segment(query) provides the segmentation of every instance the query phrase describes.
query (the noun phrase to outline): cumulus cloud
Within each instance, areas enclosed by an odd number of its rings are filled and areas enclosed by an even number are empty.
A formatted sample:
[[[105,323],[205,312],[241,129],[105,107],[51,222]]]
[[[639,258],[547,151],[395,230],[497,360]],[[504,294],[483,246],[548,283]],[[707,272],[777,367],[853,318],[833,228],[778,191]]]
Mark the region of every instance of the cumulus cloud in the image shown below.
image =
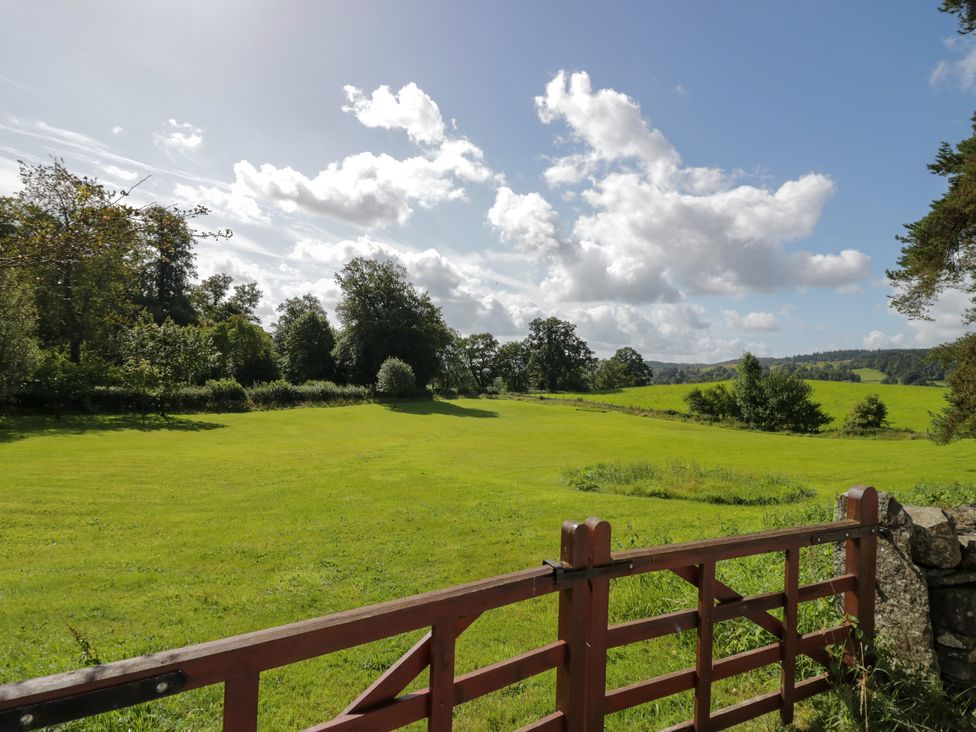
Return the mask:
[[[167,122],[164,131],[156,134],[155,141],[158,146],[169,152],[188,152],[199,148],[203,141],[203,130],[190,123],[181,123],[171,117]]]
[[[850,289],[868,274],[869,257],[851,248],[834,255],[787,249],[789,244],[811,235],[835,186],[827,176],[812,172],[785,182],[774,189],[736,183],[741,174],[716,168],[683,166],[678,153],[661,131],[650,127],[635,100],[613,89],[593,90],[588,74],[559,72],[535,102],[542,123],[565,122],[579,150],[556,160],[544,174],[552,187],[588,182],[579,195],[590,210],[577,217],[561,260],[554,264],[543,286],[556,297],[568,300],[615,300],[633,303],[676,302],[686,293],[736,295],[808,286]]]
[[[502,186],[497,190],[495,202],[487,214],[487,220],[499,233],[503,240],[514,241],[521,245],[525,250],[544,253],[552,252],[559,248],[557,232],[558,216],[554,208],[538,193],[516,194],[508,186]]]
[[[119,167],[113,164],[107,164],[102,167],[105,173],[114,179],[126,182],[133,182],[139,177],[139,173],[135,171]]]
[[[368,95],[358,88],[350,85],[344,86],[344,91],[350,104],[342,110],[353,113],[362,124],[370,128],[403,129],[414,142],[429,144],[440,142],[444,138],[445,126],[438,106],[433,99],[417,86],[413,81],[403,86],[395,96],[387,85],[382,85]]]
[[[178,184],[174,187],[174,193],[178,199],[190,206],[202,204],[217,216],[244,223],[266,223],[270,221],[269,217],[239,183],[228,185],[218,185],[210,186],[203,184],[198,185]]]
[[[111,132],[113,135],[117,135],[121,134],[125,132],[125,128],[121,126],[117,125],[111,128]]]
[[[745,316],[735,311],[722,309],[722,313],[726,326],[730,328],[751,331],[764,331],[769,332],[779,330],[779,324],[775,315],[768,312],[749,312]]]
[[[901,347],[905,345],[905,338],[903,334],[888,334],[876,329],[869,332],[863,339],[863,344],[865,348],[874,350]]]
[[[235,185],[252,197],[293,205],[313,213],[324,214],[367,228],[405,222],[416,207],[429,208],[446,201],[462,199],[467,195],[460,181],[485,182],[494,174],[485,164],[483,152],[468,140],[448,140],[428,154],[402,159],[383,154],[365,152],[350,156],[309,177],[290,167],[280,168],[267,163],[257,167],[244,159],[234,166]]]

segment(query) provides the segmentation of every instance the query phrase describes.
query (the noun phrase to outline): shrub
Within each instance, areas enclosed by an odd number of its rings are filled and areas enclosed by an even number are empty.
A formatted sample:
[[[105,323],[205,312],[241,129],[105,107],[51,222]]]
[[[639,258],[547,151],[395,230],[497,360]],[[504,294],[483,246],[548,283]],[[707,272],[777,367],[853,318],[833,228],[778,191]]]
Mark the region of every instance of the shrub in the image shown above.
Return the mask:
[[[363,386],[353,385],[338,385],[331,381],[308,381],[296,387],[301,401],[313,403],[353,403],[367,401],[370,396],[369,389]]]
[[[207,401],[207,408],[215,410],[238,410],[246,407],[248,396],[242,385],[233,378],[223,378],[225,379],[208,380],[205,385]]]
[[[876,394],[866,396],[862,401],[855,404],[845,421],[844,428],[848,430],[874,430],[886,428],[889,424],[887,417],[887,407]]]
[[[737,403],[733,395],[725,386],[721,384],[704,390],[696,388],[686,394],[684,398],[692,413],[712,419],[737,419],[739,415]]]
[[[254,405],[268,408],[290,406],[297,404],[301,400],[299,388],[283,380],[277,380],[271,382],[256,384],[247,390],[248,397]]]
[[[385,360],[380,367],[377,374],[377,391],[382,394],[400,398],[412,395],[416,389],[414,372],[411,366],[398,358],[390,357]]]

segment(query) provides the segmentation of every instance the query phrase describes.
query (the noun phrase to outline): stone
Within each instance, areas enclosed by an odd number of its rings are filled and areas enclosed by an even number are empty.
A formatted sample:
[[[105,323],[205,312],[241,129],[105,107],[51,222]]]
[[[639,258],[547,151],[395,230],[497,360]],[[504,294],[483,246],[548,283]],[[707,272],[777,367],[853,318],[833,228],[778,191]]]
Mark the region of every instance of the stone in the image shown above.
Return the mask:
[[[955,529],[949,517],[942,509],[931,507],[905,506],[904,510],[911,519],[912,527],[910,544],[912,557],[916,563],[927,567],[950,568],[957,566],[961,559],[961,550]]]
[[[959,539],[961,555],[961,560],[958,566],[959,570],[976,570],[976,533],[964,534],[959,535]]]
[[[972,503],[962,505],[958,507],[946,510],[952,520],[958,533],[963,533],[967,534],[976,533],[976,503]]]
[[[970,661],[961,653],[957,651],[947,651],[939,653],[939,662],[945,676],[951,685],[970,686],[976,682],[976,665]]]
[[[930,588],[936,587],[951,586],[976,583],[976,570],[971,571],[957,571],[939,575],[933,575],[926,572],[926,579],[927,583]]]
[[[922,674],[938,677],[939,667],[934,648],[934,635],[930,619],[929,590],[921,570],[913,563],[911,552],[912,520],[894,496],[879,491],[879,522],[883,529],[880,533],[878,543],[876,582],[876,626],[879,637],[885,641],[900,664]],[[835,567],[838,574],[844,573],[845,544],[835,544]],[[846,518],[847,498],[841,495],[835,509],[835,519]]]
[[[938,632],[949,632],[959,636],[976,636],[976,587],[966,586],[934,587],[931,592],[931,604],[933,623]]]
[[[949,648],[961,650],[967,648],[963,641],[953,634],[949,633],[940,633],[936,639],[936,644]]]

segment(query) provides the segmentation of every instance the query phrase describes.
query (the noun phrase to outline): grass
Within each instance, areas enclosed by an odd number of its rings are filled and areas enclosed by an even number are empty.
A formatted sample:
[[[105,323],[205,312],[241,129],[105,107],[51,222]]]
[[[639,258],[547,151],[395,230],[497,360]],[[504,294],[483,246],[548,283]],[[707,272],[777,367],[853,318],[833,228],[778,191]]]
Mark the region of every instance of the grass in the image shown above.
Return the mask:
[[[613,523],[615,547],[686,540],[762,528],[781,507],[726,505],[572,490],[562,478],[566,468],[603,462],[692,462],[737,473],[770,472],[808,486],[817,494],[796,509],[823,507],[854,482],[900,492],[919,484],[976,481],[976,443],[967,440],[941,448],[926,441],[832,440],[744,431],[526,401],[463,400],[186,416],[168,421],[125,418],[0,419],[0,682],[8,682],[300,620],[530,566],[557,555],[561,521],[597,514]],[[269,729],[303,728],[337,713],[418,637],[412,634],[262,675],[261,723]],[[459,674],[554,640],[555,598],[551,596],[486,614],[461,638],[458,649]],[[219,686],[119,713],[68,729],[218,729]],[[510,729],[552,710],[552,673],[459,708],[458,729]],[[689,642],[678,637],[613,652],[611,683],[625,684],[688,664]],[[610,606],[615,621],[665,602],[684,604],[685,596],[652,578],[615,583]],[[610,729],[661,727],[689,717],[687,698],[611,716]],[[727,685],[716,691],[716,704],[731,704],[770,680],[759,676],[748,686]],[[743,592],[760,576],[730,562],[719,566]]]
[[[861,383],[881,383],[887,376],[884,372],[877,369],[869,368],[858,368],[853,371],[861,377]]]
[[[846,382],[812,381],[814,400],[820,402],[825,412],[834,418],[827,430],[839,430],[854,404],[870,394],[877,394],[888,407],[891,427],[895,429],[927,432],[931,421],[930,412],[940,412],[945,405],[946,388]],[[689,413],[683,396],[695,388],[708,388],[713,384],[679,384],[627,388],[611,392],[570,394],[566,393],[546,395],[551,398],[576,399],[626,407],[666,412]],[[719,382],[731,387],[728,381]]]

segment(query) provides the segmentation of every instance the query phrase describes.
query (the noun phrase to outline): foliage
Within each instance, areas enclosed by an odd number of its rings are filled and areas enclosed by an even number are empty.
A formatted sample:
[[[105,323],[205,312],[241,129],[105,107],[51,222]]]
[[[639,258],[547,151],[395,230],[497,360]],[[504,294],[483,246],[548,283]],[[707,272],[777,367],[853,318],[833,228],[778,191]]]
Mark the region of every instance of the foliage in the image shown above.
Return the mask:
[[[883,429],[889,426],[887,407],[877,394],[871,394],[855,404],[844,423],[844,428],[850,430],[874,430]]]
[[[943,0],[939,9],[943,12],[956,15],[960,24],[959,34],[968,34],[976,31],[976,0]]]
[[[298,387],[284,380],[276,380],[271,382],[255,384],[247,389],[250,401],[256,406],[268,408],[293,406],[301,402],[301,393]]]
[[[195,213],[154,205],[142,209],[140,218],[141,254],[142,260],[139,276],[141,291],[139,302],[151,315],[156,323],[161,324],[168,319],[180,325],[195,323],[197,315],[191,302],[192,280],[196,275],[194,247],[197,243],[186,219]]]
[[[335,343],[334,335],[326,315],[310,310],[301,314],[287,325],[281,337],[283,361],[282,371],[286,379],[295,384],[303,383],[310,380],[332,378],[335,374],[335,365],[332,353]],[[282,333],[279,319],[279,327],[275,335]]]
[[[580,389],[585,388],[587,375],[595,363],[594,354],[585,342],[576,334],[576,325],[553,317],[543,319],[539,317],[529,323],[529,333],[526,343],[529,353],[529,363],[530,385],[536,388],[553,391]]]
[[[738,405],[731,391],[722,383],[711,388],[705,389],[695,388],[685,394],[684,399],[692,413],[714,420],[733,419],[738,419]]]
[[[530,351],[526,341],[514,340],[500,346],[496,362],[496,368],[498,375],[502,378],[505,388],[509,391],[522,393],[528,391],[530,374]]]
[[[403,266],[391,261],[383,262],[357,257],[346,264],[336,276],[342,295],[337,311],[343,325],[335,350],[336,360],[351,382],[362,385],[373,383],[382,364],[388,357],[396,357],[411,365],[419,388],[425,387],[438,372],[440,351],[449,343],[451,335],[443,320],[440,308],[434,305],[427,293],[418,293],[408,280]]]
[[[967,437],[976,437],[976,332],[934,349],[934,356],[942,362],[956,365],[948,380],[950,390],[946,397],[947,405],[940,413],[934,416],[932,425],[931,434],[936,441],[943,444],[956,439]]]
[[[617,350],[609,360],[622,366],[632,382],[625,385],[630,386],[644,386],[652,383],[654,374],[641,355],[634,349],[630,347],[625,347]]]
[[[765,430],[813,433],[832,421],[832,417],[823,412],[820,404],[812,401],[812,386],[793,374],[776,369],[762,378],[763,408],[760,421],[754,425]]]
[[[944,508],[951,508],[976,501],[976,484],[957,481],[946,483],[921,482],[906,490],[897,492],[897,497],[902,503],[910,505],[937,506]]]
[[[29,290],[19,282],[12,271],[0,269],[0,402],[6,401],[12,393],[23,386],[30,378],[38,364],[39,354],[36,337],[36,314]]]
[[[732,393],[736,406],[736,414],[728,415],[741,420],[747,424],[757,426],[764,422],[766,414],[766,391],[763,384],[763,368],[757,358],[749,352],[745,352],[738,366],[732,387]]]
[[[416,384],[414,372],[411,366],[403,360],[391,356],[384,361],[377,372],[376,389],[378,393],[398,398],[410,396],[416,391]]]
[[[102,371],[102,365],[90,359],[81,359],[77,362],[73,361],[66,349],[47,349],[43,354],[39,365],[34,375],[34,388],[41,398],[54,409],[55,415],[60,418],[66,406],[79,400],[98,381]]]
[[[486,391],[499,374],[498,365],[500,346],[496,338],[491,333],[475,333],[463,339],[463,345],[464,357],[468,368],[479,390]]]
[[[255,312],[263,294],[255,282],[236,284],[231,292],[233,279],[230,275],[219,273],[205,279],[198,285],[192,288],[190,299],[203,324],[217,324],[235,317],[254,323],[260,322]]]
[[[370,391],[368,387],[353,385],[339,385],[330,381],[309,381],[297,387],[300,399],[304,403],[352,404],[362,402],[370,399]]]
[[[609,359],[600,362],[591,379],[592,389],[600,391],[608,391],[625,387],[635,386],[635,379],[632,374],[628,372],[627,366],[619,361]]]
[[[232,377],[245,386],[260,382],[272,380],[277,377],[277,367],[272,351],[272,342],[270,336],[259,326],[249,320],[243,314],[234,314],[204,329],[211,340],[217,352],[217,365],[213,373],[217,378]]]
[[[207,408],[215,411],[237,410],[245,408],[248,400],[247,393],[241,384],[234,379],[224,378],[226,379],[208,380],[204,386],[207,396]]]
[[[470,394],[477,393],[481,389],[471,370],[466,351],[466,340],[452,330],[449,342],[440,350],[438,371],[432,383],[437,393],[445,395]]]
[[[276,311],[279,315],[278,319],[272,326],[272,336],[277,350],[283,354],[286,349],[285,338],[292,324],[302,316],[310,312],[327,319],[326,311],[320,300],[313,293],[306,293],[300,296],[289,298],[276,307]]]
[[[123,384],[134,397],[140,413],[144,418],[149,413],[151,401],[162,405],[162,400],[160,399],[162,382],[161,369],[143,357],[135,357],[127,360],[123,365],[121,372]],[[160,407],[161,413],[164,408]]]

